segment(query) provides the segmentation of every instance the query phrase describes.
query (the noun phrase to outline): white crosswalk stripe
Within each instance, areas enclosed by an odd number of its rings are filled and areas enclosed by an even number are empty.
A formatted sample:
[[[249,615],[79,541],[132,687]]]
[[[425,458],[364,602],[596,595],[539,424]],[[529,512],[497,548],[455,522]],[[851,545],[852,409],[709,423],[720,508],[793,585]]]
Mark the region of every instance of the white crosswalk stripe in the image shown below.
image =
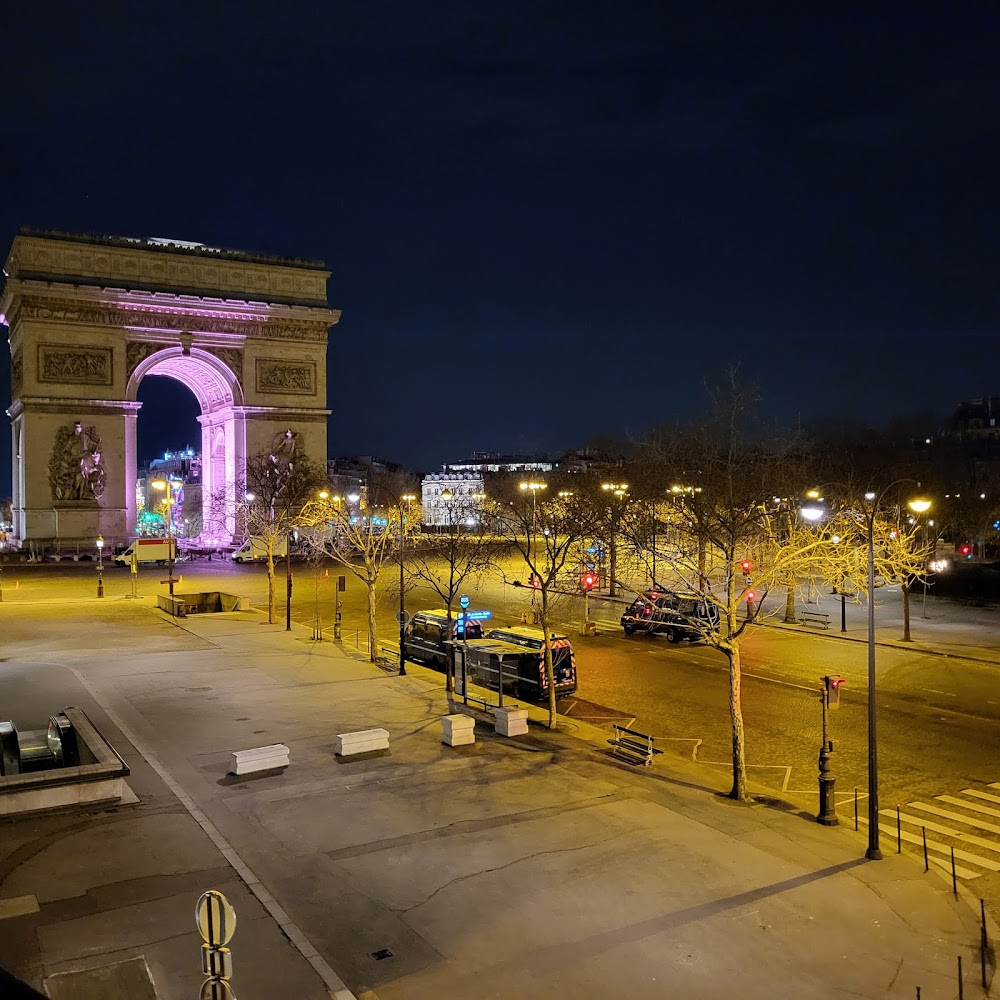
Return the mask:
[[[922,853],[925,836],[929,862],[950,873],[952,850],[956,859],[955,872],[962,879],[976,878],[985,872],[1000,872],[1000,796],[979,789],[967,788],[956,793],[935,796],[934,802],[912,801],[899,811],[899,837],[905,844],[918,846]],[[880,832],[892,842],[897,838],[897,809],[880,809]],[[1000,781],[986,786],[1000,791]]]

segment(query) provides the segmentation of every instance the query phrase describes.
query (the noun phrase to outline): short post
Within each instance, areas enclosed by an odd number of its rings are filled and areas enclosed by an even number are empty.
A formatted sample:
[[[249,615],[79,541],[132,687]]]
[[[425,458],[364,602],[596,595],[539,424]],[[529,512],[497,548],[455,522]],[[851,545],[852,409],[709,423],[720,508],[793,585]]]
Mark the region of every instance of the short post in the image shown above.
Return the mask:
[[[926,834],[926,827],[922,827],[922,838],[923,850],[925,865],[925,872],[929,872],[929,861]]]
[[[858,797],[858,788],[855,786],[854,793],[854,828],[856,832],[859,830]]]
[[[957,899],[957,878],[955,862],[954,848],[953,845],[950,849],[951,865],[953,884],[953,893]]]
[[[847,631],[846,626],[846,595],[842,593],[840,594],[841,600],[841,631],[842,633]]]
[[[98,535],[96,542],[98,553],[98,571],[97,598],[104,598],[103,571],[103,548],[105,543],[103,536]]]
[[[959,954],[957,957],[958,983],[958,1000],[963,1000],[964,996],[963,975],[962,958]]]
[[[897,854],[901,854],[901,830],[900,807],[897,803],[896,811],[897,825]]]

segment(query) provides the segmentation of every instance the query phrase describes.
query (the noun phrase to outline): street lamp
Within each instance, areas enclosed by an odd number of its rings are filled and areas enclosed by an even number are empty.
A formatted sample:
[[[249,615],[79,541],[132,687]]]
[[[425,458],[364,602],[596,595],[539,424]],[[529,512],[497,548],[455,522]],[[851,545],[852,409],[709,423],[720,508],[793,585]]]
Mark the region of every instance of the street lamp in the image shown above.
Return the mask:
[[[400,676],[406,676],[404,644],[406,620],[404,575],[404,559],[405,529],[403,507],[404,502],[408,505],[417,499],[414,494],[404,494],[399,499],[398,506],[400,539],[399,548],[399,666],[398,672]]]
[[[172,503],[172,482],[169,478],[153,479],[150,485],[155,489],[166,493],[166,505],[168,537],[168,591],[170,596],[174,596],[174,580],[173,575],[174,553]]]
[[[523,492],[530,491],[532,502],[532,511],[531,528],[528,540],[528,558],[529,570],[532,565],[531,561],[533,554],[536,519],[536,493],[547,488],[547,483],[536,481],[528,481],[519,483],[519,489]],[[537,619],[537,615],[534,610],[536,599],[534,586],[531,586],[531,600],[533,621]]]
[[[616,528],[621,506],[621,502],[627,493],[628,483],[615,483],[607,482],[602,484],[602,490],[611,493],[618,501],[617,508],[613,506],[610,524],[610,540],[609,597],[617,596],[616,584],[617,570]]]
[[[104,598],[103,575],[103,553],[104,541],[103,536],[98,535],[96,542],[98,553],[98,574],[97,597]]]

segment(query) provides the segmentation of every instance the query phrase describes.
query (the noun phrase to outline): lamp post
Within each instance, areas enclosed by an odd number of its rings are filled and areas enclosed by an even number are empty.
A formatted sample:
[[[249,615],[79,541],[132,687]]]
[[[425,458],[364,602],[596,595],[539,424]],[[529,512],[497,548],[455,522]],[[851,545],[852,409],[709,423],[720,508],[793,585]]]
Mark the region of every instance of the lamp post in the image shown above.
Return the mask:
[[[602,489],[615,497],[617,501],[617,508],[613,505],[611,509],[610,538],[609,597],[617,596],[616,582],[617,576],[617,558],[616,529],[622,500],[627,495],[628,483],[613,483],[607,482],[602,484]]]
[[[529,571],[531,568],[531,560],[533,555],[536,518],[536,493],[547,488],[547,483],[536,481],[529,481],[519,483],[519,489],[524,492],[530,491],[532,502],[532,511],[531,528],[528,540],[528,553]],[[531,586],[531,600],[533,621],[537,619],[535,609],[536,599],[534,586]]]
[[[398,672],[400,676],[406,676],[404,643],[407,618],[405,606],[404,557],[405,535],[405,528],[403,506],[404,501],[408,506],[417,498],[412,494],[404,494],[399,499],[397,506],[398,510],[400,538],[399,545],[399,611],[398,615],[399,625],[399,668]]]
[[[103,573],[103,553],[104,541],[103,536],[98,535],[96,542],[98,553],[98,573],[97,598],[104,598]]]
[[[172,506],[173,502],[172,495],[172,481],[168,478],[154,479],[150,485],[155,489],[166,493],[166,506],[168,538],[168,592],[170,596],[174,596],[174,580],[173,575],[174,553]]]

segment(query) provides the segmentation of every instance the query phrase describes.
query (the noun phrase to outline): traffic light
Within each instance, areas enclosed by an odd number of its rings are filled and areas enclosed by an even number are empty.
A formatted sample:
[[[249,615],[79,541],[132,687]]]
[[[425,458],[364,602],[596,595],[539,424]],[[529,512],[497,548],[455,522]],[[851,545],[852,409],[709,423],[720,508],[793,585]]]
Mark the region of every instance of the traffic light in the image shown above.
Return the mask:
[[[846,681],[838,675],[830,675],[822,678],[827,694],[827,705],[829,709],[837,709],[840,705],[840,688]]]
[[[752,567],[752,562],[749,560],[744,560],[739,564],[744,575],[744,579],[745,585],[749,586],[752,581],[751,573]]]
[[[971,545],[967,544],[963,544],[960,549],[961,554],[968,560],[972,560],[972,549]]]
[[[596,584],[596,575],[592,572],[588,571],[583,574],[581,578],[581,586],[584,591],[591,591]]]
[[[756,599],[756,595],[754,591],[747,591],[746,598],[748,603],[753,603]]]
[[[532,574],[530,577],[530,586],[535,589],[540,589],[541,585],[540,578],[536,575]]]

